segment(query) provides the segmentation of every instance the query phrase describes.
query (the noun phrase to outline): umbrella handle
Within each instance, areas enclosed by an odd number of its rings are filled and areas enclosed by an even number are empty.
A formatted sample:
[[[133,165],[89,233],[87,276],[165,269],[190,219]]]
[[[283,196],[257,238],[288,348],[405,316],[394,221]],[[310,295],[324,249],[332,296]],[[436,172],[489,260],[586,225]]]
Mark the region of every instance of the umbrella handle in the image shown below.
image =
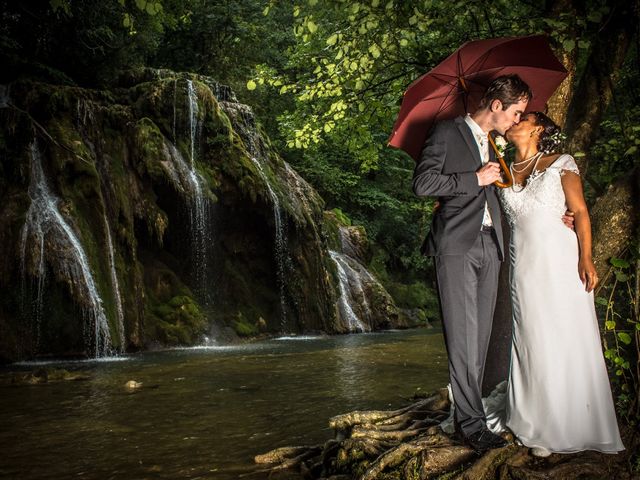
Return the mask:
[[[510,170],[506,164],[504,158],[498,149],[491,135],[488,135],[489,141],[496,155],[496,157],[504,174],[506,181],[504,182],[499,181],[495,181],[493,184],[500,188],[507,188],[513,185],[513,179]]]

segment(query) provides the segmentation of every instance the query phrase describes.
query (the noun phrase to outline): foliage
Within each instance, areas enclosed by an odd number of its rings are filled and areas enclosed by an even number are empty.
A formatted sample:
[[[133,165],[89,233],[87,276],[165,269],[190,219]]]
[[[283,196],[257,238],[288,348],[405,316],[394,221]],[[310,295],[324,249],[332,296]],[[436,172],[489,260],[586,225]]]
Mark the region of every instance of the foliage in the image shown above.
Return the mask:
[[[299,157],[295,156],[290,160],[303,177],[313,184],[325,201],[328,209],[339,208],[347,215],[352,223],[364,226],[371,241],[383,247],[389,254],[387,258],[387,268],[408,281],[425,276],[426,259],[420,255],[419,248],[431,217],[432,202],[426,202],[414,196],[410,188],[413,169],[413,161],[395,151],[388,151],[381,158],[379,170],[362,173],[358,161],[351,156],[344,145],[329,143],[325,143]]]
[[[640,69],[638,69],[638,45],[631,50],[628,60],[618,74],[617,87],[614,91],[614,97],[610,111],[600,125],[600,130],[598,138],[589,152],[588,182],[591,188],[588,192],[592,196],[602,193],[609,184],[613,183],[619,176],[627,174],[640,165],[640,107],[638,103],[640,99]]]
[[[417,252],[430,220],[431,204],[414,198],[410,191],[412,163],[404,153],[387,148],[386,144],[406,86],[452,53],[453,48],[469,40],[490,37],[547,33],[556,49],[577,53],[581,66],[613,2],[593,0],[579,4],[579,11],[554,9],[559,2],[455,1],[451,2],[437,1],[404,2],[399,0],[357,1],[332,0],[324,2],[310,1],[293,5],[291,26],[296,42],[279,65],[261,64],[256,67],[255,75],[246,85],[253,91],[267,91],[293,99],[293,106],[278,117],[282,140],[278,145],[287,159],[320,191],[330,207],[341,207],[355,222],[365,225],[371,239],[389,252],[387,269],[408,280],[425,275],[428,264]],[[272,2],[265,12],[267,17],[276,15],[273,9],[280,2]]]
[[[157,49],[149,59],[149,63],[158,67],[165,67],[178,71],[188,71],[210,76],[222,83],[229,84],[240,98],[255,109],[257,114],[267,119],[289,107],[289,99],[266,91],[247,91],[246,84],[256,64],[268,64],[278,70],[287,58],[282,54],[293,42],[293,35],[290,29],[282,26],[291,23],[291,10],[285,5],[273,6],[274,16],[264,17],[263,12],[265,2],[257,0],[190,0],[182,2],[182,10],[171,26],[167,27]],[[266,120],[264,124],[270,136],[277,136],[276,123]]]
[[[174,17],[175,11],[168,1],[161,5],[157,0],[139,0],[130,3],[123,0],[108,0],[104,2],[72,2],[68,0],[53,0],[49,2],[17,2],[2,0],[0,4],[1,10],[0,44],[4,47],[2,53],[3,60],[14,67],[3,75],[16,75],[33,70],[33,64],[42,64],[65,73],[77,83],[84,85],[103,85],[113,80],[122,69],[144,64],[147,55],[156,48],[164,28]]]
[[[596,26],[608,10],[607,4],[599,1],[587,2],[588,15],[581,16],[571,12],[553,12],[543,6],[523,2],[491,1],[439,1],[405,2],[399,0],[359,1],[332,0],[324,2],[312,1],[293,6],[293,29],[298,41],[290,54],[286,70],[281,72],[268,65],[257,66],[255,78],[247,84],[251,88],[266,84],[282,93],[293,93],[296,99],[296,109],[281,117],[281,126],[289,147],[308,149],[329,138],[335,143],[340,139],[365,171],[377,168],[401,100],[402,92],[411,82],[434,66],[451,53],[453,47],[472,39],[548,32],[558,46],[568,51],[588,49]]]
[[[633,423],[640,421],[640,406],[638,402],[640,391],[640,365],[637,361],[640,357],[640,322],[638,304],[640,293],[637,277],[640,265],[640,251],[636,247],[634,251],[629,252],[628,258],[611,258],[611,280],[600,289],[600,294],[596,299],[596,303],[603,312],[605,333],[604,334],[605,354],[615,372],[615,381],[620,392],[617,398],[620,411],[627,419]]]

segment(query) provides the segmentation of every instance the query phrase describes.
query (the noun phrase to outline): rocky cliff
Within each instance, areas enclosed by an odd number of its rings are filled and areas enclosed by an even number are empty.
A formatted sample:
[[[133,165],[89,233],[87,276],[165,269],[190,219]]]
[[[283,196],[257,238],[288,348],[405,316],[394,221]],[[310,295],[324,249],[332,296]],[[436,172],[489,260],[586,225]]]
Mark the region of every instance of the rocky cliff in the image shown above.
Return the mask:
[[[317,331],[341,333],[399,326],[398,311],[383,287],[366,271],[366,235],[351,232],[323,212],[323,202],[314,189],[277,155],[255,121],[251,108],[238,102],[230,89],[205,76],[147,69],[123,74],[117,86],[101,91],[22,80],[0,87],[0,247],[3,254],[0,260],[0,358],[8,360],[48,355],[103,356],[138,348],[230,341],[242,336]],[[344,240],[349,236],[365,238],[360,242]]]

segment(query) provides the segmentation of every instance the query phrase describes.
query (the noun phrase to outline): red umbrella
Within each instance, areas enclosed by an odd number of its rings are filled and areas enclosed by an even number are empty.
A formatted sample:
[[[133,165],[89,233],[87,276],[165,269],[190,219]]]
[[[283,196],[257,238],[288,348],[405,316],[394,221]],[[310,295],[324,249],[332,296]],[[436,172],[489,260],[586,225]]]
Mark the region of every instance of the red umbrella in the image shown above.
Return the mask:
[[[567,71],[554,55],[545,36],[538,35],[525,37],[508,37],[467,42],[432,70],[414,81],[405,92],[400,111],[388,143],[405,151],[417,161],[428,133],[436,121],[459,116],[475,110],[488,85],[497,77],[510,74],[518,74],[531,88],[534,96],[527,106],[529,111],[543,111],[548,99],[567,75]]]

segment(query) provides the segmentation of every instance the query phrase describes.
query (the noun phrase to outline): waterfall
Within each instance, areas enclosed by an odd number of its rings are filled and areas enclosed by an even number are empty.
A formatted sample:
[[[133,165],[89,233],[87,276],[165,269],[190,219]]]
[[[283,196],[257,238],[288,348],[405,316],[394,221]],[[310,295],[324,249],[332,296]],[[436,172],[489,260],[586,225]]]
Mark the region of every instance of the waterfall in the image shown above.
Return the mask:
[[[175,145],[176,139],[177,100],[178,80],[175,78],[173,97],[173,143],[166,140],[163,147],[165,160],[160,162],[172,180],[176,188],[186,196],[190,230],[190,248],[192,273],[196,292],[202,303],[206,305],[211,302],[210,286],[208,280],[208,253],[212,240],[208,200],[205,194],[206,182],[200,175],[196,168],[196,149],[200,124],[198,117],[199,111],[197,93],[192,80],[187,80],[186,96],[189,116],[187,120],[189,143],[189,161],[187,162]]]
[[[115,257],[113,244],[111,234],[110,227],[105,212],[104,217],[105,228],[108,246],[108,253],[112,286],[116,303],[116,310],[118,323],[117,324],[118,329],[119,349],[121,353],[124,352],[126,345],[124,323],[124,314],[118,278],[115,266]]]
[[[204,76],[198,76],[198,80],[209,87],[209,88],[218,102],[227,102],[238,103],[238,100],[236,96],[234,91],[227,85],[221,84],[217,82],[210,77]]]
[[[281,310],[281,327],[284,332],[286,326],[286,316],[285,283],[284,279],[285,273],[286,251],[286,241],[282,221],[280,205],[278,198],[269,181],[259,161],[253,155],[251,159],[256,166],[261,177],[265,183],[271,199],[273,207],[275,230],[275,255],[277,267],[277,278],[279,287],[279,291]]]
[[[176,126],[177,110],[176,106],[177,98],[177,86],[178,80],[176,77],[174,80],[173,102],[173,121],[172,128],[173,142],[176,143]]]
[[[190,156],[191,168],[194,169],[194,163],[195,155],[194,155],[198,123],[198,119],[197,117],[199,112],[197,100],[197,95],[194,88],[192,80],[187,80],[188,90],[189,121],[190,139]]]
[[[21,261],[23,282],[25,286],[27,245],[31,237],[38,245],[37,271],[38,283],[35,310],[35,316],[38,328],[42,317],[43,297],[45,278],[45,257],[44,246],[45,238],[52,243],[58,243],[57,260],[65,278],[69,279],[75,287],[83,289],[89,306],[84,315],[89,326],[85,325],[85,345],[94,345],[94,357],[103,357],[110,353],[111,341],[108,322],[102,304],[102,300],[96,287],[86,254],[78,238],[59,212],[57,205],[59,200],[50,192],[43,169],[41,156],[36,139],[30,144],[31,170],[31,178],[28,192],[31,200],[21,235]],[[70,258],[64,258],[65,254]]]
[[[350,332],[365,332],[370,330],[354,311],[353,305],[357,305],[358,299],[362,299],[362,304],[368,317],[372,315],[360,280],[360,276],[348,263],[345,256],[337,252],[329,250],[330,255],[336,266],[339,278],[340,298],[340,308],[343,318],[346,322]],[[353,298],[357,295],[358,298]]]
[[[204,303],[208,303],[210,298],[207,281],[207,251],[212,239],[209,218],[208,201],[203,191],[204,181],[197,172],[184,158],[180,151],[170,141],[166,140],[163,146],[164,159],[161,164],[171,179],[175,187],[184,194],[187,200],[187,204],[190,232],[191,253],[194,279],[196,288]]]
[[[241,136],[251,159],[265,184],[272,203],[275,229],[275,257],[277,268],[277,277],[281,308],[281,328],[284,332],[287,326],[286,317],[285,278],[288,259],[287,244],[279,199],[271,184],[265,171],[261,160],[265,156],[262,152],[260,139],[251,107],[234,102],[220,101],[221,108],[229,115],[235,129]]]

